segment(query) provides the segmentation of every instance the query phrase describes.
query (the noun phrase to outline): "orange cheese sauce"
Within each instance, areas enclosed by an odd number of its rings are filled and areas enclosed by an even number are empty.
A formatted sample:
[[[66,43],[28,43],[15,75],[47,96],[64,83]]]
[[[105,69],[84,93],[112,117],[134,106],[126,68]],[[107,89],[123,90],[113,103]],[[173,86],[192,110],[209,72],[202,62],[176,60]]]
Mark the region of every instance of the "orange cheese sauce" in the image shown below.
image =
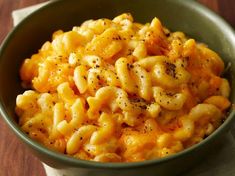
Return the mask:
[[[103,162],[133,162],[165,157],[181,151],[200,142],[220,126],[225,118],[226,111],[230,106],[229,96],[230,90],[228,81],[221,77],[225,65],[219,55],[210,49],[204,44],[198,43],[181,32],[171,32],[163,26],[159,19],[155,18],[149,23],[144,24],[136,23],[130,14],[123,14],[111,20],[107,19],[89,20],[67,32],[58,29],[52,36],[51,41],[46,41],[39,51],[23,62],[20,71],[22,86],[28,90],[18,96],[16,100],[16,112],[19,118],[19,126],[31,137],[53,150],[81,159]]]

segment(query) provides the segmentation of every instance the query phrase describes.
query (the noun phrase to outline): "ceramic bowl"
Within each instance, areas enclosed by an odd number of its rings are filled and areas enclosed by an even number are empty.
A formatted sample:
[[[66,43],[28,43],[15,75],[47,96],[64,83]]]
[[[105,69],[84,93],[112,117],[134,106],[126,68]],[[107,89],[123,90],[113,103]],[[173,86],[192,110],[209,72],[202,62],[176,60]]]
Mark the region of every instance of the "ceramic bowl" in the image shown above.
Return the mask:
[[[200,143],[192,147],[174,155],[165,158],[133,163],[100,163],[96,162],[79,160],[47,149],[38,143],[30,139],[20,128],[17,124],[17,118],[14,112],[16,95],[23,91],[20,85],[19,73],[19,69],[23,60],[36,52],[45,41],[49,40],[53,31],[60,29],[67,30],[71,30],[72,26],[79,25],[84,21],[89,19],[108,18],[112,18],[124,12],[130,12],[138,22],[148,22],[155,16],[159,18],[167,28],[173,31],[183,31],[189,36],[207,44],[212,49],[219,53],[224,60],[225,64],[231,63],[231,67],[227,71],[225,75],[229,80],[232,87],[232,91],[230,99],[234,104],[235,98],[235,36],[233,30],[225,21],[203,6],[196,2],[189,0],[127,0],[123,1],[111,0],[57,0],[38,10],[24,20],[12,30],[1,45],[0,54],[0,110],[3,118],[9,126],[9,127],[28,148],[36,156],[43,162],[52,167],[62,171],[63,175],[72,176],[165,176],[176,175],[197,166],[197,162],[203,158],[218,142],[228,130],[235,118],[235,111],[231,108],[226,120],[215,132]]]

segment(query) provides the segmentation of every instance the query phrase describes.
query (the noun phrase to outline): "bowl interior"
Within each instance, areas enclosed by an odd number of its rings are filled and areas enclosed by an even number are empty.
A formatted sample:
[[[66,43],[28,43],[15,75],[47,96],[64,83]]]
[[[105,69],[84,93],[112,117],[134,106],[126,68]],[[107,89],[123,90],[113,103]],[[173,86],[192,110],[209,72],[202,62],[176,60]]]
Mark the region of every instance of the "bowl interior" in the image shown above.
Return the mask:
[[[59,0],[42,8],[37,12],[27,18],[14,29],[4,42],[0,51],[0,103],[3,116],[8,123],[14,130],[23,135],[16,123],[17,118],[14,112],[16,95],[23,91],[20,85],[19,73],[19,69],[23,60],[29,57],[38,50],[45,41],[51,40],[51,34],[56,30],[61,29],[65,31],[70,30],[74,26],[79,25],[84,21],[89,19],[108,18],[112,18],[124,12],[130,12],[133,16],[136,22],[150,22],[153,17],[158,17],[166,27],[173,31],[183,31],[189,36],[207,44],[212,49],[216,51],[222,57],[226,64],[231,63],[231,68],[226,72],[226,76],[230,81],[232,87],[232,91],[230,99],[234,104],[235,98],[235,81],[234,77],[235,73],[235,36],[230,27],[225,24],[225,22],[200,5],[195,2],[175,0],[126,0],[121,2],[117,1],[103,0],[90,1],[86,0]],[[228,118],[232,119],[232,115]]]

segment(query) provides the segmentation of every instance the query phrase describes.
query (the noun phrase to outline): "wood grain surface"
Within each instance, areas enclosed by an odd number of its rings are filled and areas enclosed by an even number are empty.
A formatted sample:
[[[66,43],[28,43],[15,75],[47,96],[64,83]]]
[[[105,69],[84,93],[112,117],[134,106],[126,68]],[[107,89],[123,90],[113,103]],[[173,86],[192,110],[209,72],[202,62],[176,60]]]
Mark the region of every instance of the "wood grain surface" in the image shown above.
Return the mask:
[[[0,176],[45,176],[45,173],[41,164],[39,160],[26,150],[24,146],[9,129],[1,117],[0,119]],[[13,10],[36,4],[41,2],[45,2],[47,0],[0,0],[0,44],[6,36],[8,32],[12,29],[12,22],[11,13]],[[223,17],[235,28],[235,0],[198,0],[203,4],[207,6]]]

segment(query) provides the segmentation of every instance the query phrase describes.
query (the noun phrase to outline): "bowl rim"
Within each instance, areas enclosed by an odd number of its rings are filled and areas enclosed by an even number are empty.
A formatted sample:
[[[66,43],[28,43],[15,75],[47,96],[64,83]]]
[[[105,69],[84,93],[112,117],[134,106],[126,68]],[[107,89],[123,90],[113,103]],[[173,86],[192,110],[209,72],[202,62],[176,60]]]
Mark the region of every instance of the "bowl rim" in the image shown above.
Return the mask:
[[[148,166],[157,164],[161,164],[170,160],[173,160],[181,156],[190,154],[192,151],[196,151],[207,144],[209,142],[215,139],[221,133],[226,130],[225,128],[235,120],[235,111],[233,108],[224,123],[205,139],[199,143],[194,145],[193,146],[175,154],[162,158],[155,159],[137,162],[123,163],[105,163],[86,160],[82,160],[60,153],[48,149],[41,144],[37,142],[32,139],[22,131],[17,123],[10,116],[6,111],[1,97],[0,98],[0,113],[5,121],[11,129],[21,140],[39,153],[46,155],[52,159],[60,162],[69,164],[71,167],[74,166],[96,168],[124,169],[128,168],[128,169],[132,168]],[[212,11],[199,3],[192,0],[186,1],[176,0],[180,3],[192,8],[199,13],[206,14],[209,19],[215,23],[220,24],[227,33],[234,38],[233,44],[235,48],[235,34],[232,27],[223,19]],[[2,43],[0,47],[0,63],[2,54],[3,55],[4,51],[11,39],[19,29],[22,26],[30,20],[34,16],[41,12],[41,11],[49,9],[50,7],[63,1],[64,0],[56,0],[44,5],[32,13],[25,18],[15,27],[13,29],[7,36]]]

